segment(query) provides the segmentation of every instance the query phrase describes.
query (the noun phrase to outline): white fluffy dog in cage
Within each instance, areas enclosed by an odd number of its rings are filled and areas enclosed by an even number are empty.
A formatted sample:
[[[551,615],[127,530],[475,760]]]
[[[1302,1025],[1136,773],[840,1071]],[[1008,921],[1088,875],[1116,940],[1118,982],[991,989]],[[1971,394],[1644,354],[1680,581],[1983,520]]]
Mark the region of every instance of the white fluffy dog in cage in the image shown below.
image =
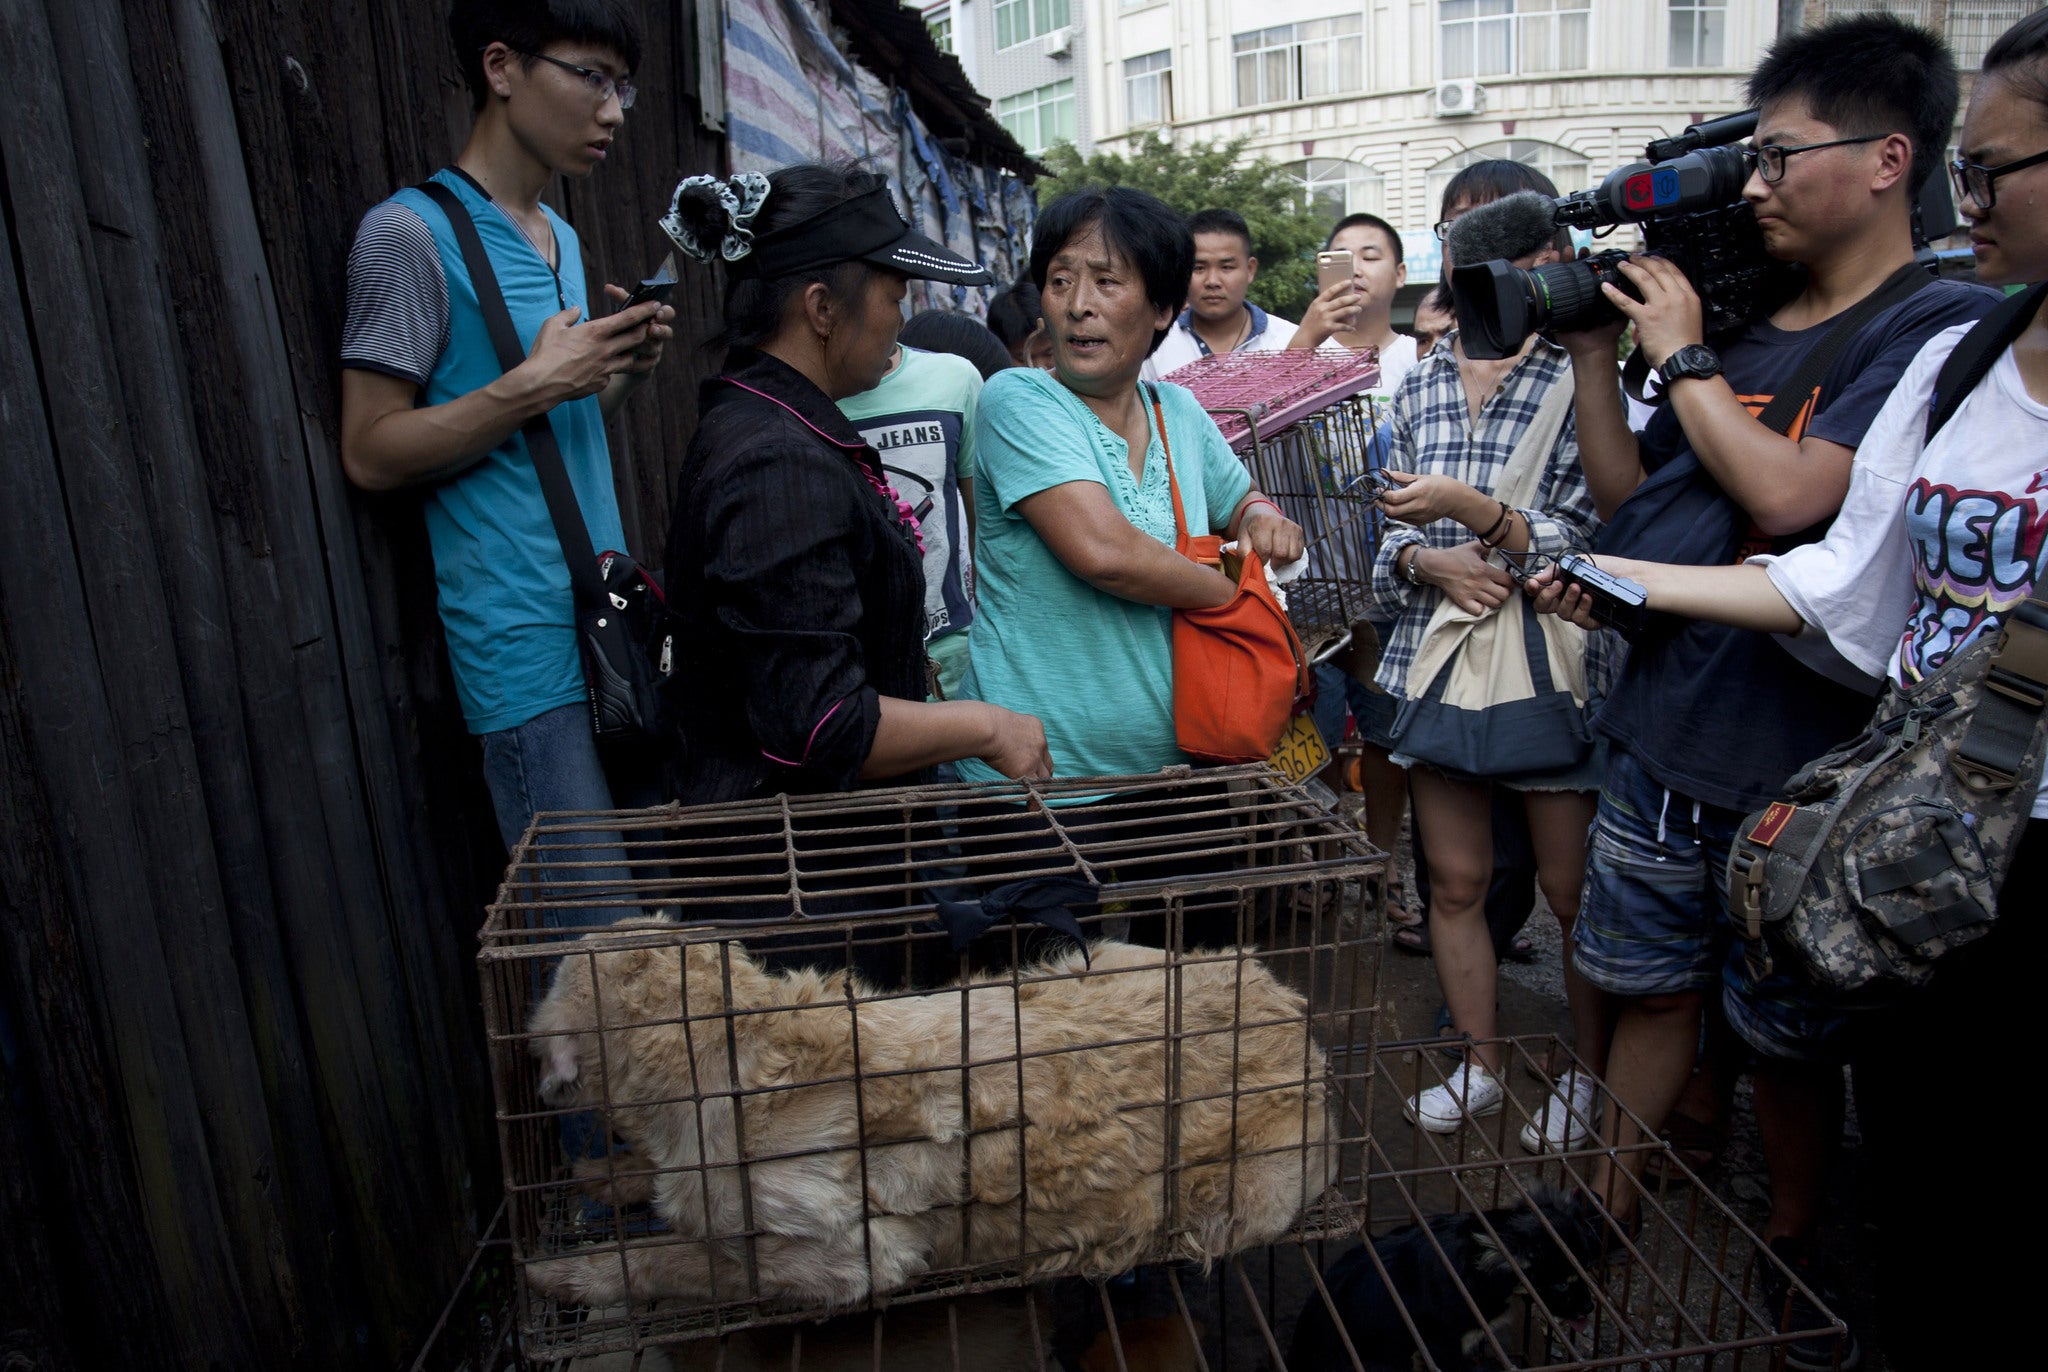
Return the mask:
[[[843,971],[765,972],[739,943],[672,943],[566,956],[531,1022],[548,1105],[599,1111],[632,1151],[579,1168],[607,1200],[647,1196],[672,1233],[529,1263],[526,1275],[543,1293],[586,1306],[670,1297],[701,1301],[779,1299],[840,1307],[900,1289],[928,1271],[969,1265],[1017,1268],[1032,1277],[1115,1274],[1150,1256],[1204,1260],[1279,1239],[1334,1180],[1338,1161],[1321,1049],[1312,1039],[1304,1000],[1245,949],[1200,954],[1171,967],[1162,951],[1106,941],[1025,968],[934,993],[883,999]],[[972,1065],[963,1073],[963,998]]]

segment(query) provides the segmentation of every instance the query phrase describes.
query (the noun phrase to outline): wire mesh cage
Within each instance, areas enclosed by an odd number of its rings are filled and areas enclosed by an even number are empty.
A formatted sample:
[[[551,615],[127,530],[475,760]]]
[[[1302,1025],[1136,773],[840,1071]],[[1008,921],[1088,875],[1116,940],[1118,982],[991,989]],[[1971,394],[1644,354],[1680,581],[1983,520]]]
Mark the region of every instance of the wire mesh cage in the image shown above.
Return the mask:
[[[1301,576],[1284,587],[1289,618],[1313,657],[1327,656],[1342,646],[1353,625],[1366,618],[1379,523],[1371,474],[1379,465],[1376,442],[1384,412],[1370,393],[1381,379],[1375,350],[1352,353],[1292,351],[1239,353],[1211,356],[1176,372],[1173,380],[1190,387],[1247,463],[1257,488],[1275,499],[1305,530],[1307,566]]]
[[[1517,1088],[1500,1114],[1448,1137],[1416,1132],[1399,1119],[1402,1095],[1445,1080],[1460,1044],[1449,1041],[1384,1045],[1377,1050],[1379,1117],[1361,1218],[1365,1237],[1298,1238],[1225,1257],[1206,1269],[1182,1262],[1121,1283],[1070,1281],[794,1328],[754,1329],[710,1344],[690,1365],[745,1372],[771,1368],[813,1372],[915,1368],[956,1372],[1199,1368],[1209,1372],[1458,1372],[1487,1367],[1572,1372],[1598,1368],[1777,1369],[1795,1342],[1809,1363],[1843,1347],[1841,1324],[1826,1314],[1784,1328],[1768,1294],[1798,1286],[1752,1231],[1660,1142],[1646,1141],[1637,1151],[1658,1163],[1659,1180],[1639,1198],[1640,1219],[1622,1223],[1595,1198],[1591,1165],[1599,1149],[1534,1156],[1513,1145],[1549,1090],[1535,1073],[1556,1048],[1549,1036],[1499,1041]],[[1595,1111],[1622,1109],[1603,1086]]]
[[[931,786],[713,807],[542,817],[521,841],[485,928],[480,958],[523,1341],[528,1358],[621,1349],[1067,1276],[1104,1277],[1150,1263],[1214,1260],[1271,1243],[1355,1233],[1361,1213],[1370,1103],[1377,923],[1358,918],[1363,882],[1384,864],[1358,831],[1264,768],[1251,767],[1080,781]]]

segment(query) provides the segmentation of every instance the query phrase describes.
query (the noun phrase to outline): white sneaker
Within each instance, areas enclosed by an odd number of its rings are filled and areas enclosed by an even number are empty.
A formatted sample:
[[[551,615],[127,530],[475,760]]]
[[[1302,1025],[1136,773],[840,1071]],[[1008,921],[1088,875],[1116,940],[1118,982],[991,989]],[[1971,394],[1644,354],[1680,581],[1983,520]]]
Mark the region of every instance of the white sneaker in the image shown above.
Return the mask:
[[[1573,1068],[1560,1078],[1534,1119],[1524,1125],[1520,1133],[1522,1145],[1529,1153],[1562,1152],[1582,1146],[1592,1137],[1597,1107],[1597,1082]]]
[[[1469,1119],[1476,1119],[1494,1114],[1500,1110],[1505,1094],[1502,1084],[1480,1064],[1466,1062],[1450,1073],[1445,1084],[1432,1087],[1405,1102],[1404,1112],[1409,1121],[1430,1132],[1454,1133]]]

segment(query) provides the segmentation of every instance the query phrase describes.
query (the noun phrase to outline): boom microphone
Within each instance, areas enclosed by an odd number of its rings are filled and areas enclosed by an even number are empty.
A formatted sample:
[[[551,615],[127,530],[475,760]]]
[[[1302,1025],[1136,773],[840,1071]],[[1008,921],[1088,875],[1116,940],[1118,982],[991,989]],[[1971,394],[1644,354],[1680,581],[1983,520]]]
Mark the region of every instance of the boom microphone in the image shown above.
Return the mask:
[[[1499,259],[1512,260],[1527,256],[1556,241],[1556,201],[1537,192],[1526,190],[1472,209],[1459,216],[1448,229],[1444,254],[1450,264],[1475,264]]]

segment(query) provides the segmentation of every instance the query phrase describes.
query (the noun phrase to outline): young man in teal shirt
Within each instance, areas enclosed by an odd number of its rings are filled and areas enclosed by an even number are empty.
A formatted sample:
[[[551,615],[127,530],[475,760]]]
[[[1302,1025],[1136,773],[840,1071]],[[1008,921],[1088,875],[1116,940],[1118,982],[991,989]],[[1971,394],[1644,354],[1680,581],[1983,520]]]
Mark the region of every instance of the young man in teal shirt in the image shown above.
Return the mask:
[[[528,357],[510,372],[502,370],[448,218],[426,194],[410,187],[369,210],[350,255],[348,317],[343,340],[342,458],[350,479],[368,491],[426,485],[425,516],[435,563],[439,608],[466,723],[481,738],[496,818],[509,848],[538,811],[611,809],[617,798],[597,752],[574,634],[569,574],[520,427],[535,415],[547,414],[595,549],[625,549],[603,422],[646,378],[660,358],[673,310],[648,303],[592,319],[577,235],[539,199],[555,174],[586,177],[603,161],[631,103],[639,36],[613,6],[553,0],[465,0],[451,14],[450,32],[478,113],[462,155],[433,178],[459,197],[476,225]],[[592,834],[591,844],[617,843],[616,835]]]

